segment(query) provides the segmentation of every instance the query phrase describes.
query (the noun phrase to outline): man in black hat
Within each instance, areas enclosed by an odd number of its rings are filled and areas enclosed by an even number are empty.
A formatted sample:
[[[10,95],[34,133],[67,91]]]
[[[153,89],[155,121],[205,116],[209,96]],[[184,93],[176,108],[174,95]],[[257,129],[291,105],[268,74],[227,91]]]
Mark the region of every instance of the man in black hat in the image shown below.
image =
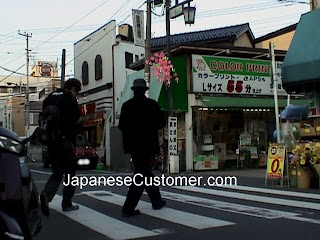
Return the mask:
[[[123,138],[123,144],[125,153],[129,153],[131,155],[134,166],[134,174],[141,174],[143,179],[137,175],[136,180],[137,186],[133,182],[131,185],[128,192],[127,197],[122,209],[123,216],[132,216],[140,214],[140,211],[135,209],[145,188],[151,201],[153,209],[160,209],[165,205],[165,201],[161,197],[159,188],[155,186],[145,186],[145,184],[138,184],[146,178],[151,178],[155,176],[150,172],[155,155],[160,152],[158,134],[158,130],[165,126],[165,118],[157,102],[146,97],[145,92],[150,88],[148,88],[144,79],[136,79],[131,88],[134,93],[134,97],[123,104],[120,116],[119,127],[122,132]]]

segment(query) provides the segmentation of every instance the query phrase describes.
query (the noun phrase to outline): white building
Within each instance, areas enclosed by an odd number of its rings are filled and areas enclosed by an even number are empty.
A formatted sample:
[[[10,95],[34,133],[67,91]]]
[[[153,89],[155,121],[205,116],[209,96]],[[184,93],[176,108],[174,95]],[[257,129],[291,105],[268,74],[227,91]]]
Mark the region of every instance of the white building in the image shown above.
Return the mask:
[[[116,126],[117,122],[115,116],[122,92],[124,88],[127,76],[135,71],[128,69],[130,64],[144,58],[144,47],[134,46],[131,26],[124,24],[119,27],[119,34],[116,33],[117,27],[115,20],[111,21],[74,44],[74,68],[75,78],[79,79],[82,83],[82,97],[78,98],[82,116],[82,131],[87,136],[89,143],[97,147],[101,154],[105,158],[107,167],[113,167],[111,161],[110,132],[112,127]]]

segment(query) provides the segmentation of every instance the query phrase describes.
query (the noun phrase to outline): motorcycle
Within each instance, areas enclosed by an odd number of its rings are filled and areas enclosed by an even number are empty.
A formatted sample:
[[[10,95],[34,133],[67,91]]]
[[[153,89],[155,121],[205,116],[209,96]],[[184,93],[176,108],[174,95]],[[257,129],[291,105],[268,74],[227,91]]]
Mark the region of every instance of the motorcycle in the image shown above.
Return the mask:
[[[0,240],[17,239],[31,240],[41,229],[41,216],[39,198],[38,192],[35,184],[32,178],[27,162],[28,161],[26,144],[37,137],[38,131],[34,132],[31,137],[21,140],[19,136],[6,128],[0,127]]]

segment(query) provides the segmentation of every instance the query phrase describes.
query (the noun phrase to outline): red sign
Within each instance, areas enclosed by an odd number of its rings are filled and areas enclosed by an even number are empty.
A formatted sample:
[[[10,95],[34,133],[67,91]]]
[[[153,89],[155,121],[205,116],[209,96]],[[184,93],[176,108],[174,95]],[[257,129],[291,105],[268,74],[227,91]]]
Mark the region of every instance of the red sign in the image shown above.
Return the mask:
[[[84,104],[80,106],[79,107],[81,116],[87,115],[95,113],[96,105],[95,103],[87,103],[89,104]]]

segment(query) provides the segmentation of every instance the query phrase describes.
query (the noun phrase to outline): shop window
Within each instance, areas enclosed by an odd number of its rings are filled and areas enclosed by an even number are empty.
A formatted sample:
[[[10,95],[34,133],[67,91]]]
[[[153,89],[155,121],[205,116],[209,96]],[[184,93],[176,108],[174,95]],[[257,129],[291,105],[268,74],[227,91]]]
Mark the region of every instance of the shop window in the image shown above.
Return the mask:
[[[88,64],[85,60],[85,62],[83,62],[82,67],[82,83],[83,85],[87,85],[89,82],[89,73]]]
[[[133,54],[128,52],[125,52],[125,64],[126,68],[129,68],[129,65],[133,63]]]
[[[102,59],[101,55],[97,55],[95,59],[95,80],[99,80],[102,79]]]

